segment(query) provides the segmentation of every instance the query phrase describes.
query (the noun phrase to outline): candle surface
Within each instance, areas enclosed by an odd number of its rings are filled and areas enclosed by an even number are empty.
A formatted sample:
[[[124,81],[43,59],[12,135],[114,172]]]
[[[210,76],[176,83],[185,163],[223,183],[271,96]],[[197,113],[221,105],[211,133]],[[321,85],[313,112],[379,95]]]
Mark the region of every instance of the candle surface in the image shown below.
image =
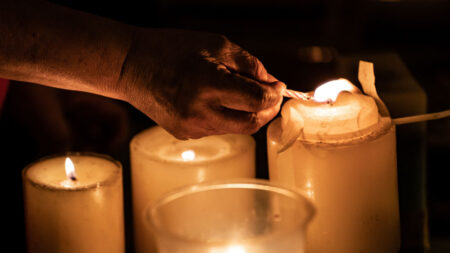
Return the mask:
[[[135,238],[136,251],[140,253],[155,252],[155,246],[152,240],[153,236],[145,229],[142,217],[146,206],[157,199],[163,194],[178,187],[215,179],[242,178],[253,178],[255,174],[255,143],[252,137],[247,135],[230,135],[210,136],[199,139],[183,141],[178,140],[168,133],[162,128],[158,126],[146,130],[135,136],[130,144],[132,185]]]
[[[356,91],[340,93],[335,101],[330,103],[311,101],[288,101],[282,109],[282,119],[278,118],[270,124],[267,134],[269,169],[270,180],[299,191],[312,200],[317,209],[317,215],[313,220],[307,234],[306,253],[344,253],[377,252],[393,253],[398,251],[400,238],[396,164],[395,129],[389,118],[381,117],[373,99]]]
[[[282,118],[281,149],[285,149],[297,139],[302,138],[303,140],[328,143],[335,141],[339,142],[346,141],[353,138],[358,139],[375,131],[379,130],[390,123],[390,119],[380,117],[378,113],[378,109],[374,99],[368,96],[358,93],[358,89],[345,79],[339,79],[337,83],[338,87],[344,84],[348,85],[347,90],[351,90],[356,93],[343,92],[337,93],[333,88],[330,93],[323,92],[323,86],[331,88],[328,84],[333,84],[333,81],[319,87],[314,94],[314,99],[309,100],[291,99],[284,105],[281,111]],[[330,99],[326,100],[324,95],[328,95]],[[319,101],[314,100],[318,94]]]
[[[32,183],[44,187],[64,190],[66,188],[71,188],[69,190],[88,188],[95,188],[112,180],[116,179],[121,170],[119,169],[114,170],[113,168],[117,167],[117,163],[101,158],[97,157],[69,156],[68,157],[72,160],[76,171],[76,179],[70,187],[65,184],[69,179],[66,173],[65,166],[65,161],[66,157],[59,157],[51,159],[43,160],[29,168],[26,172],[27,179]]]
[[[232,150],[231,144],[232,146],[238,139],[229,138],[222,136],[211,136],[198,140],[179,141],[166,133],[162,132],[156,135],[155,132],[149,131],[141,134],[139,138],[136,139],[135,144],[137,148],[146,153],[148,157],[162,162],[173,163],[202,163],[206,161],[210,162],[232,156],[241,151],[235,145]]]
[[[23,170],[23,174],[27,247],[27,252],[37,253],[60,252],[76,253],[86,252],[124,253],[124,238],[123,201],[122,188],[122,169],[120,164],[107,157],[91,154],[73,154],[68,156],[73,162],[76,173],[76,179],[70,179],[65,173],[65,156],[46,158],[32,164]]]

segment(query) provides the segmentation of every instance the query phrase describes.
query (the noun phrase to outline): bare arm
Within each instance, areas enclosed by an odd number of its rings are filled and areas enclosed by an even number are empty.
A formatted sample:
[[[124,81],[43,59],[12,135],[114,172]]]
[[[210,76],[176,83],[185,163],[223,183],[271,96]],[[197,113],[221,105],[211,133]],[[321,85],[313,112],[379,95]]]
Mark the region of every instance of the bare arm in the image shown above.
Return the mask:
[[[178,138],[182,139],[202,137],[206,135],[232,133],[253,133],[273,118],[279,111],[282,100],[282,91],[286,86],[268,73],[261,62],[249,53],[220,34],[168,29],[146,29],[134,27],[41,1],[11,0],[1,0],[0,6],[0,77],[16,80],[36,83],[59,88],[89,92],[127,101]]]
[[[2,0],[0,4],[0,76],[9,79],[36,83],[59,88],[89,92],[120,99],[120,94],[115,86],[121,72],[121,67],[131,43],[131,28],[123,24],[42,1]]]

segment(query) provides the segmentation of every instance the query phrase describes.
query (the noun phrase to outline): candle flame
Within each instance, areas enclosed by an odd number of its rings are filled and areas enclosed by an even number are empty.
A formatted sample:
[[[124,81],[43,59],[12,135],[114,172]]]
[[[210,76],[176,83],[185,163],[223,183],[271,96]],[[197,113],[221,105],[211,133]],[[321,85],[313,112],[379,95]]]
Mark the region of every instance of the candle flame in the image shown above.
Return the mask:
[[[184,161],[191,161],[195,159],[196,155],[194,151],[192,150],[185,150],[187,151],[182,152],[181,156]]]
[[[75,174],[75,169],[74,165],[72,161],[69,157],[66,157],[65,162],[65,169],[68,180],[69,179],[74,181],[77,180],[76,173]]]
[[[312,183],[309,181],[307,181],[305,187],[306,193],[309,198],[312,199],[314,198],[314,191],[312,187]]]
[[[226,251],[226,253],[246,253],[246,251],[242,246],[238,245],[235,245],[228,247]]]
[[[353,92],[356,91],[356,87],[349,81],[346,79],[340,78],[342,79],[333,80],[325,83],[316,88],[313,99],[317,102],[335,102],[340,92],[345,91]]]

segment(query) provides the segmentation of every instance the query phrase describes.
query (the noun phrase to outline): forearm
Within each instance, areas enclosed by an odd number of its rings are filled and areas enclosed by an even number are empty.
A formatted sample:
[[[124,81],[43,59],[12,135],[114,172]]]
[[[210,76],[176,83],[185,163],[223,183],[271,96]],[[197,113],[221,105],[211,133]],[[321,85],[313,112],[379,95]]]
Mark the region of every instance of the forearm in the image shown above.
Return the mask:
[[[167,29],[139,29],[116,22],[43,2],[19,0],[0,0],[0,77],[46,85],[60,88],[83,91],[124,100],[136,107],[179,139],[198,138],[213,134],[238,133],[254,133],[276,115],[279,111],[282,100],[282,91],[285,85],[269,74],[260,61],[249,53],[219,34]]]
[[[117,84],[121,74],[122,65],[132,41],[132,29],[128,26],[117,22],[45,2],[40,1],[2,0],[0,4],[0,77],[16,80],[36,83],[59,88],[83,91],[121,99],[121,91]]]

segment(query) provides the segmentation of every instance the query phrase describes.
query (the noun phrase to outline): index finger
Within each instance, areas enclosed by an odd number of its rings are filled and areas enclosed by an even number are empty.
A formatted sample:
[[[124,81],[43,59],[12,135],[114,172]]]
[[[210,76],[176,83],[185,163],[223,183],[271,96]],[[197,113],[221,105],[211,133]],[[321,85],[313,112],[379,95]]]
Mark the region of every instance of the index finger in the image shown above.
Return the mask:
[[[215,92],[212,93],[222,106],[231,109],[249,112],[257,112],[275,106],[283,99],[282,92],[285,87],[284,83],[278,81],[271,83],[262,83],[244,76],[234,73],[225,73],[222,79],[221,85],[217,85]]]

